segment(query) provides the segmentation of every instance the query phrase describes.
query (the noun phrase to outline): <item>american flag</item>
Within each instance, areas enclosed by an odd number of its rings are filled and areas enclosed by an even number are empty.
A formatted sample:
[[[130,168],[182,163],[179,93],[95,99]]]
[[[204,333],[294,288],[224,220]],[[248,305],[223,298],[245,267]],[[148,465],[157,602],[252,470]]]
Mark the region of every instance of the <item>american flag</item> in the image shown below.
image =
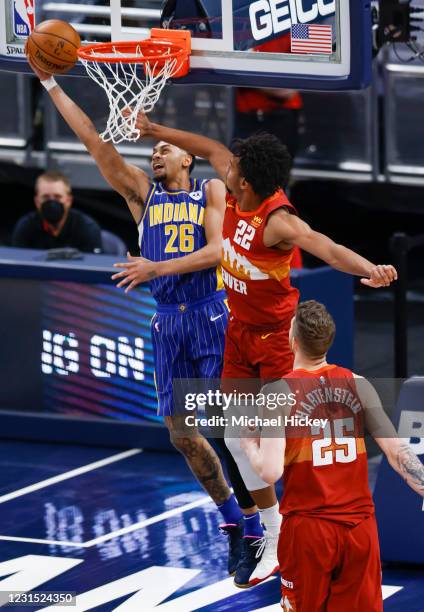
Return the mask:
[[[291,26],[291,53],[328,54],[332,54],[332,25],[297,24]]]

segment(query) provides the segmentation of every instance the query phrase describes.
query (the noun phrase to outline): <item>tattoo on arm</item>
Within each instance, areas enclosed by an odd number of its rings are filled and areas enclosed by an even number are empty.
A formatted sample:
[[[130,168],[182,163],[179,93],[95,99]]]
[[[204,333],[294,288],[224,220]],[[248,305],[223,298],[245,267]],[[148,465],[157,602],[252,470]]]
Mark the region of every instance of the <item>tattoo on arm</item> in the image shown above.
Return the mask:
[[[408,444],[403,443],[400,448],[397,455],[397,464],[401,474],[412,488],[424,497],[424,466],[412,450]]]
[[[132,190],[131,190],[127,192],[127,200],[130,202],[143,209],[144,205],[144,201],[140,196],[139,194]]]

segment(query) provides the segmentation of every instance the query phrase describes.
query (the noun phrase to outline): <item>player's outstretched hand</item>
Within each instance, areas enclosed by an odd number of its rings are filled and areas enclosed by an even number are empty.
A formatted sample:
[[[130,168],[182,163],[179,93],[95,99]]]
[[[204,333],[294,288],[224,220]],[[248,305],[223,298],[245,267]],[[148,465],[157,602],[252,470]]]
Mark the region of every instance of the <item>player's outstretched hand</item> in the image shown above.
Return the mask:
[[[124,293],[127,293],[139,284],[152,279],[156,277],[155,267],[155,263],[142,257],[134,257],[127,253],[127,257],[128,261],[124,263],[118,263],[114,264],[114,267],[119,268],[123,268],[123,271],[116,274],[111,277],[114,280],[120,281],[117,285],[118,289],[127,285]]]
[[[26,52],[28,62],[32,69],[35,74],[40,80],[41,81],[49,79],[52,75],[51,74],[41,70],[34,64],[30,58],[27,53],[27,48],[25,45],[25,54]]]
[[[140,138],[142,137],[151,135],[152,127],[151,123],[144,112],[140,111],[137,116],[135,123],[134,128],[140,130]],[[131,114],[131,108],[127,108],[122,110],[122,114],[126,117]]]
[[[361,283],[371,288],[389,287],[392,282],[396,281],[398,277],[396,269],[391,265],[377,265],[371,270],[369,278],[362,278]]]

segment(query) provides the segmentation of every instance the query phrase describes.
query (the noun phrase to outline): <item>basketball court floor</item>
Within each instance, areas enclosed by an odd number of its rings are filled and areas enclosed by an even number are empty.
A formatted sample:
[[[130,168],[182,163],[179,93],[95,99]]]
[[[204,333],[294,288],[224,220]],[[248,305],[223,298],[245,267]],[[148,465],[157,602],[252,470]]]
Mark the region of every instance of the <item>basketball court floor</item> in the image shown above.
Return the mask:
[[[208,498],[194,481],[182,458],[175,454],[144,452],[140,449],[111,449],[9,441],[0,446],[0,503],[2,507],[0,542],[0,591],[51,591],[72,592],[77,595],[76,606],[68,609],[82,611],[86,610],[132,612],[155,610],[178,612],[201,610],[210,612],[279,610],[279,585],[277,576],[250,590],[238,590],[226,572],[226,540],[218,531],[219,518]],[[384,566],[383,577],[384,610],[388,612],[424,612],[424,585],[422,567]],[[377,462],[370,460],[370,482],[375,479]],[[39,610],[37,606],[24,606],[16,609]],[[51,606],[47,610],[64,609]]]

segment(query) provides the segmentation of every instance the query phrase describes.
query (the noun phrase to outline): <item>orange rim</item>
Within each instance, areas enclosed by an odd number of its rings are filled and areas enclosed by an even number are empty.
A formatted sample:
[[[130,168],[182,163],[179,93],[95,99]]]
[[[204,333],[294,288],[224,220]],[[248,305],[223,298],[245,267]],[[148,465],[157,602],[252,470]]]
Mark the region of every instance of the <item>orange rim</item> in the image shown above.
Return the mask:
[[[109,63],[137,63],[142,64],[148,62],[153,62],[160,65],[167,61],[175,59],[184,61],[188,65],[189,58],[191,51],[191,35],[190,31],[180,30],[168,30],[157,28],[153,28],[149,39],[138,41],[112,42],[108,43],[99,43],[81,47],[77,51],[78,57],[88,62]],[[117,53],[125,54],[123,56],[117,55]]]
[[[77,52],[79,58],[89,61],[105,63],[119,63],[117,62],[130,63],[163,62],[175,59],[183,58],[187,55],[184,49],[172,43],[165,41],[147,40],[136,42],[119,42],[95,44],[79,48]],[[137,55],[137,50],[141,51],[142,55]],[[116,55],[120,53],[125,54],[124,56]]]

